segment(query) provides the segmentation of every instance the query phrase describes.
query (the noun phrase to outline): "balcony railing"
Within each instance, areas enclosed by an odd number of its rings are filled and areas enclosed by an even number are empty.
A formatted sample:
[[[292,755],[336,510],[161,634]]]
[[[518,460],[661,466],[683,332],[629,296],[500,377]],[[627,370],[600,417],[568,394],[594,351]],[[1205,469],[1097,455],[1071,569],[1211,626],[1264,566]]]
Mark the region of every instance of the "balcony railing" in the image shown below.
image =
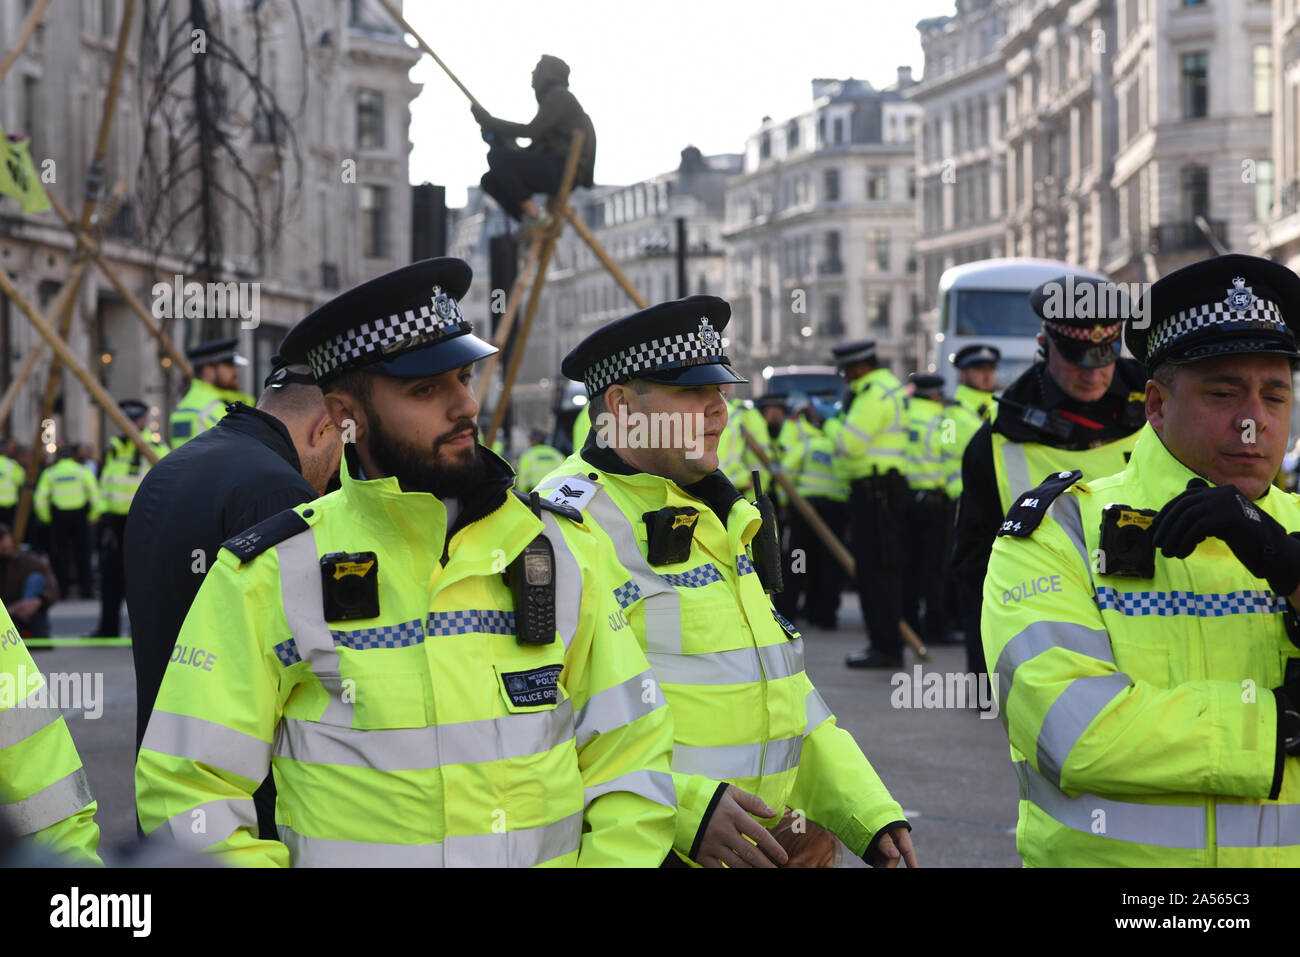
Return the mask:
[[[1161,253],[1205,247],[1210,245],[1208,239],[1193,221],[1176,221],[1155,225],[1150,228],[1148,244],[1152,252]],[[1225,221],[1211,220],[1209,221],[1210,232],[1221,242],[1225,242],[1226,226]]]
[[[830,260],[819,263],[818,268],[818,274],[823,275],[835,275],[842,274],[844,270],[842,260]]]

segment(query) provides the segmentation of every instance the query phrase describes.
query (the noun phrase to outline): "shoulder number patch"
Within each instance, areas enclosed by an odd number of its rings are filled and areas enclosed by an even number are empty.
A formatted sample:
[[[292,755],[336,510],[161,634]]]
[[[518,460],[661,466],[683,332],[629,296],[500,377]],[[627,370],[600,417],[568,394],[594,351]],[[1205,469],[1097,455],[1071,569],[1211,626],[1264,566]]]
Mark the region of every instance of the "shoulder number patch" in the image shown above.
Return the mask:
[[[287,509],[268,518],[222,543],[221,547],[227,549],[237,556],[242,564],[249,562],[258,555],[283,541],[308,529],[310,524],[293,509]]]
[[[1037,528],[1048,509],[1058,496],[1082,477],[1082,471],[1075,469],[1054,474],[1038,486],[1019,495],[1007,513],[1004,521],[997,532],[997,536],[1011,535],[1017,537],[1028,537]]]

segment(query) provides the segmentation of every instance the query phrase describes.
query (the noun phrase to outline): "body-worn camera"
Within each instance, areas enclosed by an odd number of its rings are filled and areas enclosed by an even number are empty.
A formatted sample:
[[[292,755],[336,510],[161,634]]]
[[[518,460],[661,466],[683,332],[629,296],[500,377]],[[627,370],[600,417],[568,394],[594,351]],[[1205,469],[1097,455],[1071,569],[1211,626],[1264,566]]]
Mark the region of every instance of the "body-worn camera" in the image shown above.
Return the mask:
[[[1156,510],[1135,508],[1120,504],[1110,504],[1103,509],[1100,540],[1099,573],[1103,575],[1148,579],[1153,578],[1155,553],[1150,530],[1151,523],[1157,514]]]
[[[377,556],[374,552],[332,552],[321,557],[320,563],[325,620],[340,621],[375,618],[379,616]]]
[[[689,558],[694,532],[698,517],[698,511],[690,507],[666,507],[653,512],[645,512],[642,517],[647,526],[647,562],[652,565],[662,565],[683,562]]]

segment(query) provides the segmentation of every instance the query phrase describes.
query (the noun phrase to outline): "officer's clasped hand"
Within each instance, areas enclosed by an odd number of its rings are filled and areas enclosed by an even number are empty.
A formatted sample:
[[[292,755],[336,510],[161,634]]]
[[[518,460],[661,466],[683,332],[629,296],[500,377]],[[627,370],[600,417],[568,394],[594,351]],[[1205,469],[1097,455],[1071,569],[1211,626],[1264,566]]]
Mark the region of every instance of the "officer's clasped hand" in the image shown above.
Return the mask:
[[[1150,530],[1153,544],[1169,558],[1184,559],[1207,537],[1216,537],[1225,542],[1245,568],[1257,577],[1265,579],[1278,595],[1289,596],[1300,584],[1300,540],[1289,535],[1279,523],[1250,501],[1233,485],[1212,487],[1198,478],[1189,481],[1187,489],[1165,505],[1153,520]]]

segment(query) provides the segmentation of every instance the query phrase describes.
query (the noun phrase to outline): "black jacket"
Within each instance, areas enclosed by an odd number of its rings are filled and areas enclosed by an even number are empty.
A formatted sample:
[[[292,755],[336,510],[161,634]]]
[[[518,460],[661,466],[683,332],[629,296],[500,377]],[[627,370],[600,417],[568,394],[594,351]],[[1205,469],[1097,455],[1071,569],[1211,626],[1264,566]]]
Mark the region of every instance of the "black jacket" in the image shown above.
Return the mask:
[[[125,531],[124,552],[126,595],[137,684],[137,751],[142,739],[184,618],[224,540],[283,510],[318,497],[301,473],[298,456],[285,425],[271,415],[237,402],[216,425],[167,455],[147,473],[132,500]],[[265,801],[258,801],[259,818],[266,811]]]
[[[1047,373],[1045,361],[1033,364],[1003,393],[993,417],[975,433],[964,453],[962,463],[963,488],[957,515],[952,561],[956,593],[964,629],[977,635],[984,579],[996,533],[1005,516],[996,482],[991,436],[994,430],[1017,442],[1032,442],[1069,450],[1087,449],[1097,442],[1110,442],[1139,430],[1146,422],[1144,406],[1134,395],[1144,392],[1147,375],[1145,368],[1133,359],[1119,358],[1109,391],[1094,403],[1080,403],[1065,395]],[[1067,420],[1072,430],[1066,437],[1026,423],[1019,407],[1063,411],[1088,420],[1090,425]]]

